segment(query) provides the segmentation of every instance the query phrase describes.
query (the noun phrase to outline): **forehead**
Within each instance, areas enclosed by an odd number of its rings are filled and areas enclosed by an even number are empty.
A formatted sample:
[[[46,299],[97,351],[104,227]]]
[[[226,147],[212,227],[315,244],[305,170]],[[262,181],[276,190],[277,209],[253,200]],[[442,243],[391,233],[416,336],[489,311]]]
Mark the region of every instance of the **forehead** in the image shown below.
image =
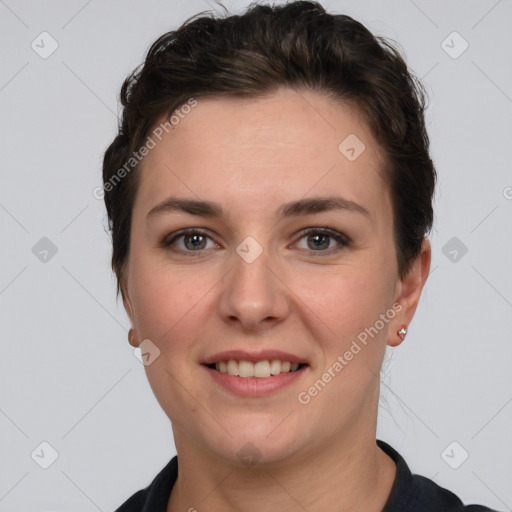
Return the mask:
[[[356,108],[339,102],[315,92],[281,89],[274,93],[255,98],[224,98],[214,97],[198,98],[196,106],[174,112],[174,128],[169,130],[168,117],[163,117],[155,124],[156,128],[166,126],[166,130],[159,129],[157,138],[151,133],[155,146],[144,159],[141,166],[141,178],[136,202],[147,209],[170,194],[211,199],[247,207],[250,200],[252,208],[266,210],[271,202],[285,202],[308,194],[317,196],[338,192],[348,199],[368,205],[372,209],[386,206],[386,188],[383,173],[383,154]]]

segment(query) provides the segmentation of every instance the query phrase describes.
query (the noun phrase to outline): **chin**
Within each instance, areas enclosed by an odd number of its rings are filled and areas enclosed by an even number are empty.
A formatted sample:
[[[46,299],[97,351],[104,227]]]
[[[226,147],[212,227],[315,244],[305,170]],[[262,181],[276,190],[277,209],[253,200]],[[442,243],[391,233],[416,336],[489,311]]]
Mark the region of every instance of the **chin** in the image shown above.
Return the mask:
[[[282,463],[294,457],[300,449],[301,441],[294,433],[294,427],[285,419],[286,426],[279,424],[287,414],[280,416],[278,421],[268,421],[246,415],[237,422],[225,423],[225,428],[232,434],[231,438],[226,432],[222,431],[221,438],[205,440],[209,450],[214,453],[216,457],[222,458],[228,462],[243,467],[257,467],[262,468]]]

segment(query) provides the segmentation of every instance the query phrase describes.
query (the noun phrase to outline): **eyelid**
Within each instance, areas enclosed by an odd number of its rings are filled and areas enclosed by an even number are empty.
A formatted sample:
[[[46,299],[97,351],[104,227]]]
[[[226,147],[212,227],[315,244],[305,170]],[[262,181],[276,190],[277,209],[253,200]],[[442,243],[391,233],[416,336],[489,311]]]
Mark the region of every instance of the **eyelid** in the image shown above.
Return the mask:
[[[300,240],[310,234],[320,234],[329,236],[337,242],[339,246],[330,249],[317,251],[309,249],[304,249],[314,256],[319,255],[326,255],[338,252],[344,248],[352,245],[352,240],[348,236],[341,232],[326,226],[324,227],[312,227],[301,230],[296,236]]]
[[[318,227],[311,227],[305,228],[298,232],[296,236],[302,237],[307,234],[314,233],[326,234],[343,239],[347,243],[351,243],[351,238],[344,234],[344,233],[334,229],[327,226],[320,226]]]
[[[178,239],[188,235],[197,234],[201,235],[208,238],[214,242],[217,246],[219,245],[208,232],[203,229],[199,228],[195,228],[185,228],[172,233],[168,235],[163,238],[160,244],[163,248],[168,248]],[[175,249],[180,252],[193,253],[200,253],[206,249],[194,251],[186,251],[179,249]]]
[[[330,249],[317,251],[305,249],[304,250],[314,255],[330,254],[334,252],[338,252],[342,249],[351,245],[352,241],[347,235],[334,229],[326,227],[308,227],[298,232],[295,236],[296,240],[292,245],[296,243],[309,234],[321,234],[329,236],[337,242],[339,246]],[[205,229],[192,227],[190,228],[185,228],[163,238],[160,244],[163,248],[168,248],[178,239],[185,236],[193,234],[198,234],[210,239],[218,246],[219,245]],[[190,250],[174,249],[178,252],[192,254],[196,253],[200,254],[207,249],[201,249],[196,251]]]

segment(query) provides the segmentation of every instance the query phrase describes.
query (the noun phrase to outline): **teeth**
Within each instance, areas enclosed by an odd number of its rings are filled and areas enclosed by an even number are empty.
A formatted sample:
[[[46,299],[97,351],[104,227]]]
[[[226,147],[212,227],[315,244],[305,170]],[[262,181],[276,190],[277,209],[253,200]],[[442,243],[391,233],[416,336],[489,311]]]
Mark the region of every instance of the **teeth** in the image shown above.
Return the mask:
[[[238,375],[241,377],[253,377],[254,375],[254,364],[248,361],[240,361],[238,364],[239,371]],[[234,360],[235,364],[237,363]]]
[[[272,360],[270,363],[270,373],[273,375],[277,375],[281,373],[281,361],[279,360]]]
[[[270,365],[269,361],[265,360],[266,361],[260,361],[253,365],[254,367],[254,376],[256,377],[263,378],[270,377],[271,373],[270,372]]]
[[[265,360],[254,363],[244,360],[230,360],[228,361],[220,361],[215,364],[215,368],[222,373],[226,373],[230,375],[237,376],[244,378],[252,377],[263,378],[267,378],[273,375],[278,375],[282,373],[287,373],[295,371],[300,367],[299,363],[290,363],[289,361],[271,360]]]
[[[229,375],[238,376],[239,374],[239,367],[238,363],[234,360],[229,360],[227,363],[227,372]]]

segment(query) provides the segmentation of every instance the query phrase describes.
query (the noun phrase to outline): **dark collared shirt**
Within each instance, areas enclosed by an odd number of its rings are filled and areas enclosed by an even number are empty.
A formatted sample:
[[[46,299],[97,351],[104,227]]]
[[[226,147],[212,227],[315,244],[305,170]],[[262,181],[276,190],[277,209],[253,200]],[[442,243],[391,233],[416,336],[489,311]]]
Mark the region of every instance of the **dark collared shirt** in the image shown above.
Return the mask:
[[[424,477],[412,474],[404,459],[389,444],[377,439],[378,446],[393,459],[396,465],[396,478],[390,495],[382,512],[497,512],[480,505],[472,505],[464,506],[462,502],[455,494],[439,486],[432,481]],[[177,479],[178,471],[178,460],[175,455],[160,472],[148,487],[137,492],[114,512],[166,512],[168,502],[172,488]]]

